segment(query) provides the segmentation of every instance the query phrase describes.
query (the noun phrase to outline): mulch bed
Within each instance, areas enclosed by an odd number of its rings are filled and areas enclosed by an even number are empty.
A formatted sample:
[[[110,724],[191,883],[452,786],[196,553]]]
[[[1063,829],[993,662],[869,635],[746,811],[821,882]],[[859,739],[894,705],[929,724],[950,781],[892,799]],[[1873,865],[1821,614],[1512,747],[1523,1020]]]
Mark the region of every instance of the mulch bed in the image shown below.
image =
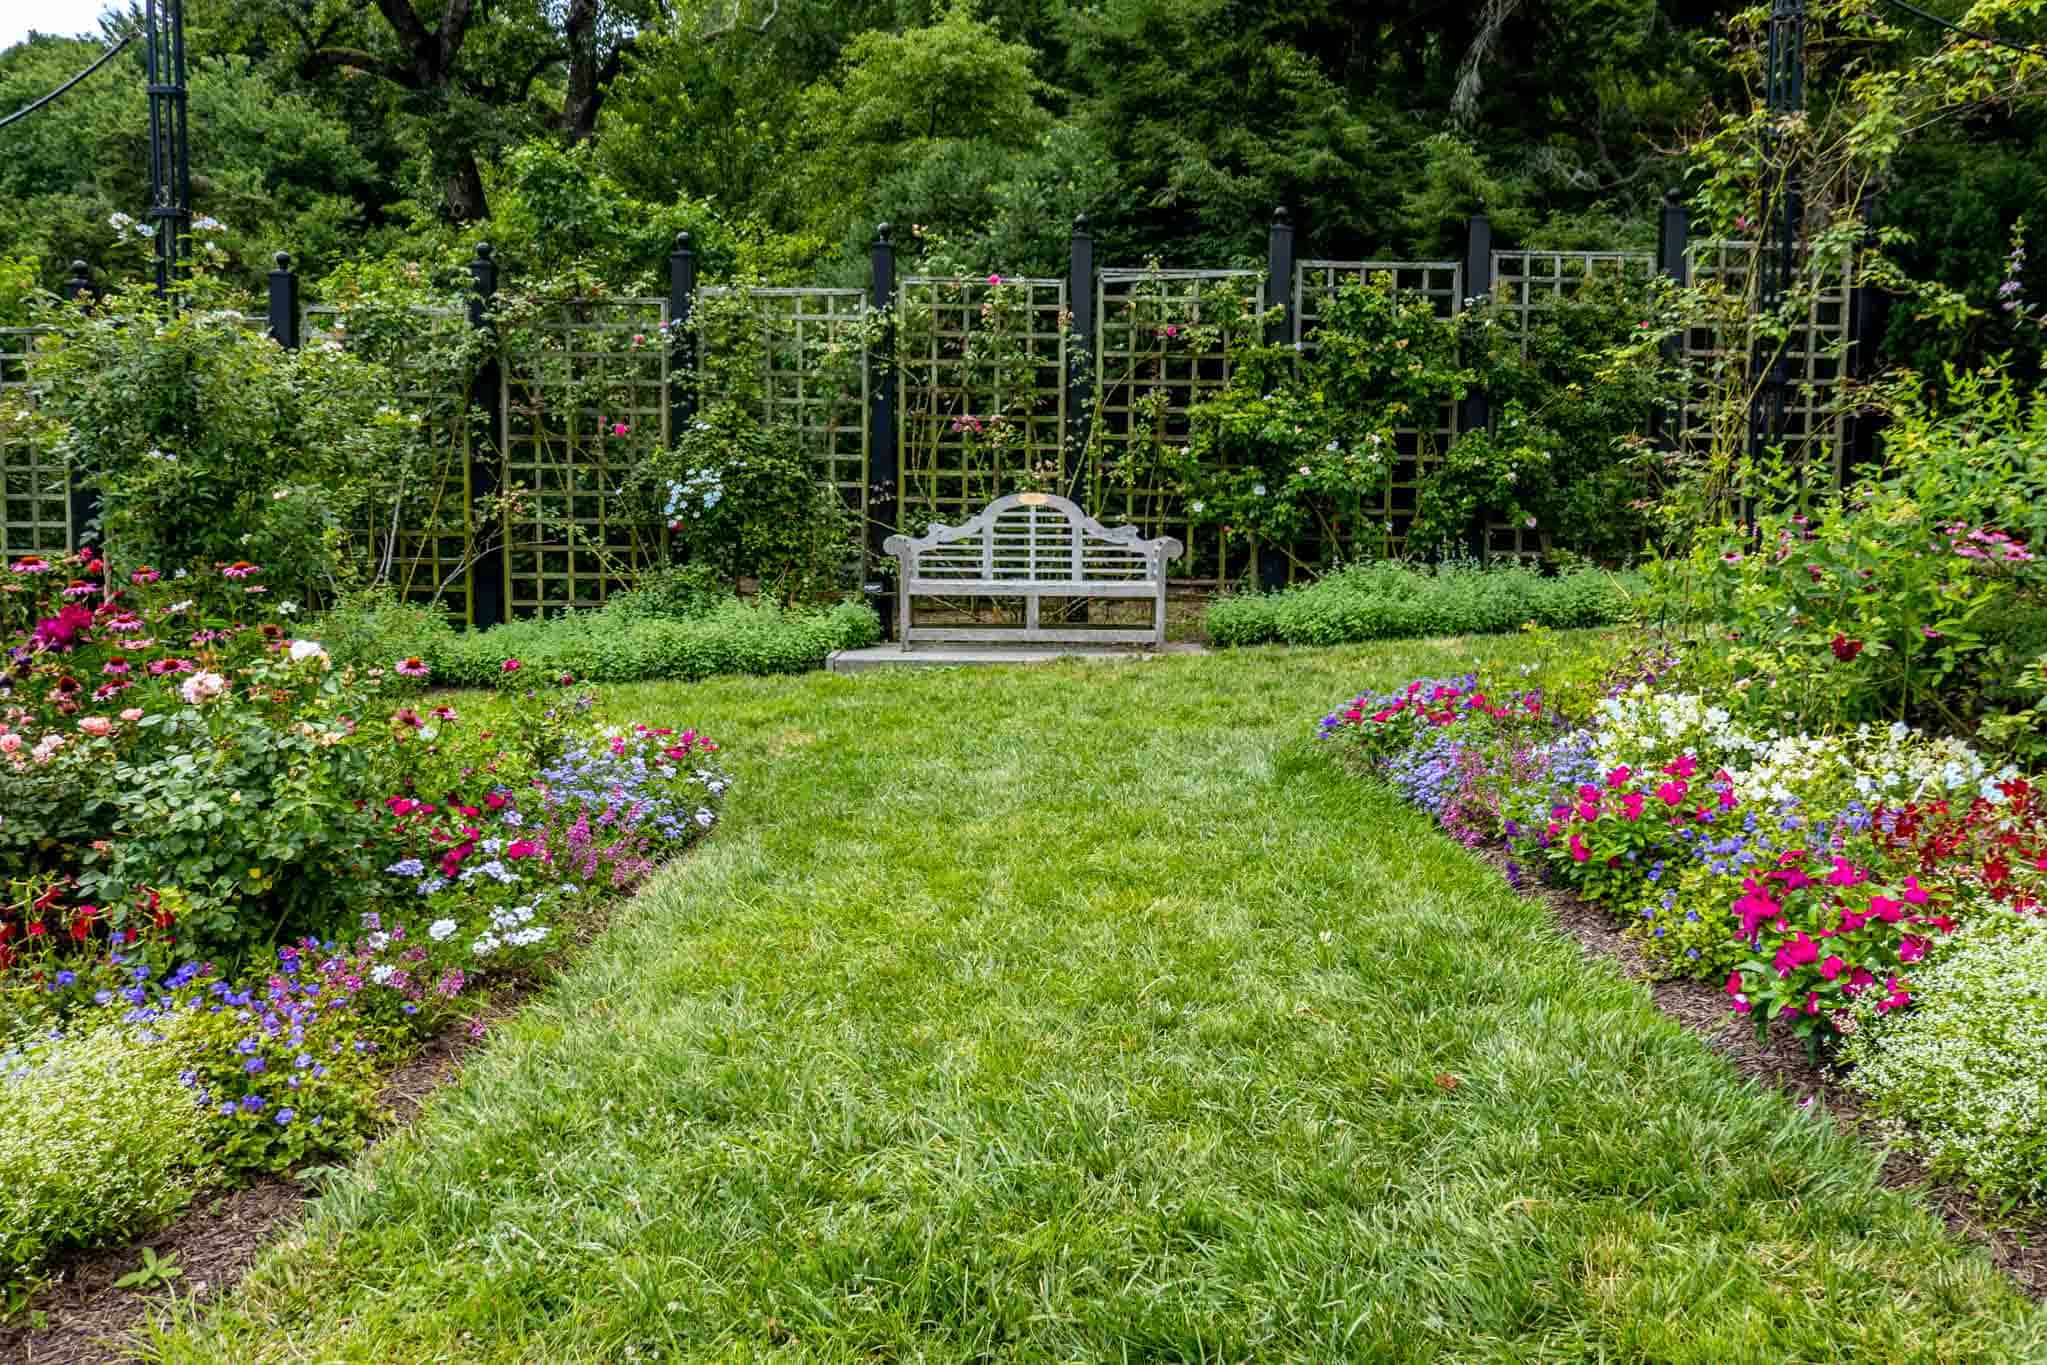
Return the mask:
[[[0,1324],[0,1360],[28,1365],[80,1365],[124,1359],[120,1344],[165,1297],[165,1288],[117,1289],[114,1282],[139,1266],[144,1245],[175,1260],[183,1272],[171,1285],[178,1296],[203,1302],[232,1287],[257,1259],[278,1227],[296,1217],[312,1192],[295,1180],[264,1174],[237,1186],[198,1189],[186,1210],[154,1234],[124,1246],[95,1249],[51,1266],[48,1286],[35,1295],[32,1306],[42,1325],[26,1312]],[[469,1023],[457,1021],[431,1038],[387,1078],[379,1099],[396,1116],[390,1132],[412,1121],[433,1091],[453,1080],[465,1055],[481,1044],[481,1034],[472,1036]],[[487,1024],[513,1011],[529,991],[521,988],[495,994],[481,1018]]]
[[[1846,1087],[1835,1073],[1811,1063],[1802,1045],[1785,1031],[1759,1043],[1753,1026],[1732,1013],[1723,991],[1706,982],[1656,979],[1648,962],[1606,911],[1567,892],[1544,886],[1523,891],[1544,903],[1559,926],[1577,940],[1588,957],[1611,958],[1627,976],[1646,985],[1659,1009],[1696,1034],[1745,1076],[1797,1099],[1812,1098],[1841,1129],[1873,1146],[1887,1147],[1887,1139],[1860,1095]],[[2047,1299],[2047,1214],[1989,1221],[1982,1206],[1964,1190],[1933,1176],[1925,1162],[1910,1153],[1887,1150],[1881,1177],[1888,1187],[1917,1190],[1956,1235],[1984,1248],[2025,1293],[2036,1299]],[[1487,853],[1487,859],[1504,868],[1505,857]]]

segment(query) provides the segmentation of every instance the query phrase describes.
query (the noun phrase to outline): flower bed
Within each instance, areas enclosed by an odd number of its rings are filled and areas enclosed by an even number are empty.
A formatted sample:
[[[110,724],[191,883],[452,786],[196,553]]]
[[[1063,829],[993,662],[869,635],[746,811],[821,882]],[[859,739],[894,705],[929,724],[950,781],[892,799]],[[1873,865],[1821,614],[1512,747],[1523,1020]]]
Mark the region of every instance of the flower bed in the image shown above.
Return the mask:
[[[1388,694],[1362,693],[1321,720],[1319,737],[1344,747],[1467,845],[1503,848],[1510,882],[1542,877],[1612,912],[1661,973],[1718,984],[1736,1014],[1801,1036],[1813,1054],[1854,1067],[1847,1079],[1937,1165],[1999,1197],[2047,1196],[2047,1159],[2032,1119],[2047,1109],[2047,1067],[2032,1050],[2013,1055],[2006,1040],[2047,1036],[2047,958],[2040,953],[2042,875],[2047,875],[2047,803],[2014,768],[1993,769],[1966,744],[1893,724],[1826,735],[1755,733],[1703,697],[1661,687],[1673,659],[1633,660],[1621,684],[1589,706],[1560,706],[1540,689],[1490,688],[1474,676],[1417,680]]]
[[[26,556],[0,568],[0,611],[14,628],[0,680],[0,1073],[1,1285],[27,1275],[56,1251],[118,1236],[174,1207],[204,1174],[283,1169],[356,1149],[380,1120],[376,1095],[393,1062],[435,1031],[473,1014],[492,985],[532,971],[562,934],[710,831],[727,788],[714,743],[690,730],[600,723],[595,696],[561,677],[521,689],[519,660],[500,662],[507,685],[496,697],[423,697],[429,670],[413,659],[370,670],[335,668],[319,643],[289,637],[290,613],[264,606],[260,567],[237,563],[166,575],[141,566],[115,580],[101,559],[86,554],[55,562]],[[62,1171],[91,1172],[92,1197]]]

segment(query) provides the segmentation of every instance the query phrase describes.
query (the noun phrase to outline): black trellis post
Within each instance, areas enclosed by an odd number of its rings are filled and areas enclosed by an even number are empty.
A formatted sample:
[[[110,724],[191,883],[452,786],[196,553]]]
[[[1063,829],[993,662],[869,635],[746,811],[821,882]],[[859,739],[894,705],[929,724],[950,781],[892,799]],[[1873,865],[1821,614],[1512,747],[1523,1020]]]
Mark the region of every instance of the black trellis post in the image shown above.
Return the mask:
[[[73,260],[69,274],[62,287],[62,296],[68,301],[86,307],[95,301],[96,293],[90,277],[89,267],[84,260]]]
[[[1768,31],[1766,78],[1767,117],[1762,136],[1761,171],[1764,177],[1760,235],[1752,264],[1757,276],[1757,329],[1751,374],[1761,376],[1749,412],[1748,450],[1754,460],[1783,440],[1789,382],[1783,345],[1772,345],[1761,323],[1778,313],[1794,286],[1803,226],[1802,189],[1795,165],[1785,164],[1774,194],[1768,180],[1775,170],[1781,144],[1778,124],[1804,109],[1804,0],[1774,0]],[[1744,519],[1753,519],[1755,504],[1751,490],[1742,491]]]
[[[1866,379],[1875,369],[1874,357],[1888,320],[1889,295],[1862,283],[1858,265],[1849,295],[1849,329],[1850,346],[1844,362],[1848,379]],[[1876,459],[1884,415],[1866,403],[1847,414],[1844,434],[1844,480],[1851,469],[1867,466]],[[1861,205],[1865,223],[1862,246],[1872,249],[1878,240],[1872,223],[1876,209],[1873,200]]]
[[[1072,468],[1068,471],[1069,495],[1085,476],[1083,465],[1091,429],[1095,377],[1094,244],[1087,215],[1076,216],[1070,240],[1068,303],[1070,315],[1066,445],[1072,457]]]
[[[1492,229],[1489,217],[1483,210],[1468,217],[1466,247],[1463,265],[1463,293],[1466,298],[1484,300],[1489,298],[1493,289]],[[1488,426],[1491,419],[1489,397],[1481,388],[1473,388],[1461,402],[1457,426],[1460,431],[1482,430]]]
[[[898,513],[899,455],[897,436],[898,377],[894,354],[896,339],[893,321],[889,321],[872,343],[866,357],[869,398],[867,496],[867,549],[871,564],[884,559],[883,542],[895,531]],[[890,223],[879,223],[871,250],[870,308],[886,316],[894,303],[896,288],[896,259]],[[882,621],[884,638],[892,638],[896,613],[893,595],[882,591],[878,580],[867,582],[867,593]]]
[[[1659,222],[1658,251],[1658,270],[1664,276],[1681,287],[1688,282],[1688,217],[1680,187],[1672,186],[1665,190]]]
[[[1278,315],[1266,325],[1264,339],[1268,345],[1285,345],[1292,341],[1294,328],[1293,287],[1296,273],[1295,230],[1290,211],[1283,205],[1275,208],[1268,227],[1268,264],[1263,293],[1264,311],[1279,310]],[[1287,558],[1281,546],[1254,541],[1254,566],[1260,588],[1268,592],[1285,586],[1288,571]]]
[[[182,0],[144,0],[144,33],[148,104],[150,204],[147,211],[156,249],[155,287],[159,298],[168,298],[180,269],[192,218]]]
[[[679,232],[669,259],[668,314],[670,441],[678,441],[696,410],[698,391],[695,338],[691,328],[697,284],[697,263],[689,232]]]
[[[274,257],[275,268],[268,274],[268,335],[288,350],[297,350],[301,343],[299,282],[288,253],[279,251]]]
[[[1275,207],[1268,229],[1268,265],[1264,293],[1264,308],[1268,311],[1277,308],[1281,310],[1281,316],[1267,326],[1266,342],[1275,346],[1292,341],[1293,307],[1293,288],[1295,272],[1295,230],[1289,210],[1283,206]]]
[[[471,406],[482,420],[471,422],[467,453],[471,506],[485,504],[500,490],[505,429],[501,363],[492,346],[485,362],[478,368],[471,393]],[[506,617],[506,566],[504,541],[509,525],[479,527],[480,534],[497,538],[475,557],[471,567],[473,624],[481,628],[502,623]],[[499,286],[499,266],[489,243],[478,243],[470,268],[472,289],[467,311],[469,327],[481,331],[492,330],[491,306]]]
[[[1688,217],[1680,187],[1672,186],[1666,189],[1659,218],[1657,265],[1659,274],[1681,289],[1688,283]],[[1674,443],[1683,438],[1682,405],[1684,400],[1681,396],[1676,407],[1653,413],[1653,436],[1660,441]],[[1675,362],[1681,354],[1682,339],[1673,335],[1664,339],[1662,349],[1666,363]]]
[[[1490,218],[1482,209],[1468,217],[1464,259],[1462,267],[1463,295],[1465,299],[1489,301],[1493,288],[1493,239]],[[1492,419],[1490,396],[1482,385],[1474,385],[1460,402],[1455,417],[1452,440],[1456,433],[1488,430]],[[1485,513],[1481,510],[1466,529],[1466,548],[1473,558],[1484,559],[1488,551]]]
[[[67,469],[67,498],[73,548],[83,545],[88,537],[86,529],[100,517],[101,506],[97,488],[74,467]],[[90,307],[97,299],[87,262],[75,259],[60,292],[66,300],[82,309]]]

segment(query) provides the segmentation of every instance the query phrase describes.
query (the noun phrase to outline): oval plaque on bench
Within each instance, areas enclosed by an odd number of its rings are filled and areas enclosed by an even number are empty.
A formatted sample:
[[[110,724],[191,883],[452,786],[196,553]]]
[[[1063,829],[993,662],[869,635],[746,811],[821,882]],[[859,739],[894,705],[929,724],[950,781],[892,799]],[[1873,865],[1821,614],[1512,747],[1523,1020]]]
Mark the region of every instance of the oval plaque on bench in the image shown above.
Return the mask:
[[[1016,495],[1019,505],[1035,507],[1046,505],[1048,498],[1046,494],[1039,492],[1029,492]]]

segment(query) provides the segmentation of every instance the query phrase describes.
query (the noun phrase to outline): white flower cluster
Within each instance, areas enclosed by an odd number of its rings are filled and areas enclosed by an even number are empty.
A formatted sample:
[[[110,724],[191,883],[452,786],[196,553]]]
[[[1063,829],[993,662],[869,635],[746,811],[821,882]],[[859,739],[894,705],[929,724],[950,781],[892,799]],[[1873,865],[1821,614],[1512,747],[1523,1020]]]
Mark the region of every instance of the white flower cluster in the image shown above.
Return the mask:
[[[1831,734],[1752,733],[1735,722],[1729,712],[1692,693],[1653,693],[1639,686],[1623,696],[1601,702],[1595,721],[1595,757],[1602,769],[1691,753],[1707,773],[1725,768],[1742,797],[1780,802],[1824,797],[1892,803],[1943,796],[1980,796],[1994,803],[2004,799],[1996,784],[2017,772],[2011,766],[1994,772],[1970,746],[1955,738],[1930,736],[1900,723]]]
[[[504,947],[528,947],[543,941],[551,932],[546,925],[533,923],[540,901],[536,901],[527,904],[494,908],[490,913],[490,928],[471,943],[472,953],[479,958],[487,957]]]

